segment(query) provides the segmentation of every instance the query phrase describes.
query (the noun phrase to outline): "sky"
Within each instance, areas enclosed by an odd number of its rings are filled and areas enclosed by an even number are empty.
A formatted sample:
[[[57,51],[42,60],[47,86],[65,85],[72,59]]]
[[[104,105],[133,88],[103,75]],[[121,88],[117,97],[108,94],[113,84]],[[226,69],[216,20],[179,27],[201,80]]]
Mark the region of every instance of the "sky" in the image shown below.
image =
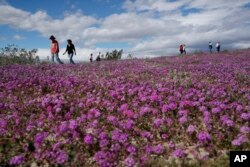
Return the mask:
[[[208,42],[212,41],[215,46],[216,41],[220,41],[222,50],[250,48],[250,37],[249,33],[250,29],[250,0],[218,0],[214,1],[208,0],[44,0],[40,1],[36,0],[0,0],[0,48],[4,47],[9,44],[15,44],[22,48],[32,49],[37,48],[39,57],[44,58],[50,55],[50,44],[49,37],[53,34],[59,42],[61,50],[60,57],[67,58],[67,56],[62,54],[65,49],[67,39],[71,39],[76,47],[77,54],[75,60],[88,60],[91,52],[96,55],[100,52],[104,53],[116,49],[123,49],[125,58],[129,53],[136,57],[151,57],[173,55],[178,54],[178,46],[185,43],[187,52],[202,51],[208,51]]]

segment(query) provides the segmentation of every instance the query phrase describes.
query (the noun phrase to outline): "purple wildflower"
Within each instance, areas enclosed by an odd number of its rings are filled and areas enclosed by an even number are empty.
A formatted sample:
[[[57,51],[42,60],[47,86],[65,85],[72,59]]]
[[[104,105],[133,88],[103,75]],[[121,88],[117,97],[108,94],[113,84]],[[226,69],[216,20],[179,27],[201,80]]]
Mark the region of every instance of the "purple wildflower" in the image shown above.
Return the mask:
[[[191,134],[195,131],[195,126],[193,125],[189,125],[187,129],[187,131],[190,135]]]
[[[202,143],[206,143],[211,141],[211,135],[210,137],[209,133],[205,132],[200,132],[198,135],[198,140]]]
[[[234,140],[232,141],[232,145],[235,146],[239,146],[247,142],[248,142],[248,140],[247,136],[243,135],[240,136]]]
[[[172,155],[175,157],[179,158],[183,158],[185,155],[185,153],[183,149],[176,149],[173,153]]]
[[[56,162],[59,164],[64,164],[67,160],[68,162],[68,154],[61,150],[58,152],[57,153]]]
[[[159,144],[155,146],[153,146],[152,151],[156,154],[162,154],[164,151],[164,146],[160,144]]]
[[[221,109],[219,108],[212,108],[212,113],[215,114],[222,112],[221,111]]]
[[[163,123],[164,122],[163,119],[156,118],[158,119],[155,119],[153,123],[155,127],[159,128]]]
[[[241,116],[242,119],[248,121],[250,120],[250,113],[242,113]]]
[[[187,117],[185,116],[181,116],[183,117],[179,118],[179,122],[182,124],[186,123],[187,121]]]
[[[170,141],[169,146],[170,148],[174,149],[175,147],[175,143],[171,142]]]
[[[92,136],[92,135],[89,134],[85,136],[84,139],[84,143],[89,145],[92,144],[93,144],[94,140]]]
[[[63,121],[59,127],[59,132],[63,133],[67,131],[68,127],[67,126],[67,122],[65,120],[64,123]]]
[[[120,134],[119,139],[118,139],[120,143],[125,143],[128,139],[128,135],[126,134]]]
[[[18,155],[13,157],[12,157],[10,161],[10,165],[19,165],[23,163],[25,159],[26,158],[22,155]]]
[[[69,123],[69,129],[73,130],[76,129],[77,125],[77,122],[74,120],[70,120]]]
[[[188,110],[180,110],[179,112],[178,110],[178,115],[181,116],[187,116],[188,114]]]
[[[241,134],[242,133],[246,133],[244,134],[250,133],[250,127],[246,126],[242,126],[240,129]]]
[[[99,145],[102,149],[103,148],[109,145],[109,140],[105,139],[103,139],[99,141]]]
[[[47,136],[47,133],[43,132],[39,133],[35,136],[35,141],[34,142],[36,147],[40,147],[44,140]]]
[[[136,149],[133,145],[129,145],[126,150],[131,154],[136,154]]]
[[[134,161],[133,157],[129,156],[130,157],[127,157],[124,161],[125,166],[128,167],[133,167],[135,164],[135,159]]]

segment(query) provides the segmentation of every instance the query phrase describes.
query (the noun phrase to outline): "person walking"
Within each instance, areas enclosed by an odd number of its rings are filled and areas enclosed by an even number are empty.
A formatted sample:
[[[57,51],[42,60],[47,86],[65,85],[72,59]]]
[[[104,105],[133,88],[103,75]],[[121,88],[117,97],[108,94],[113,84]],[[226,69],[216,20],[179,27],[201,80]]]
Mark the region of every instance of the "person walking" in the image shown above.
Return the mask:
[[[90,56],[90,61],[92,64],[93,60],[93,53],[91,53]]]
[[[183,54],[183,46],[182,43],[179,47],[180,54]]]
[[[68,42],[67,47],[64,53],[63,52],[63,56],[66,52],[68,52],[68,56],[70,60],[71,65],[72,64],[75,64],[73,60],[73,55],[75,54],[76,56],[76,52],[74,44],[73,45],[72,40],[68,39],[67,42]]]
[[[209,48],[211,54],[212,52],[212,48],[213,48],[211,40],[209,43]]]
[[[99,54],[96,59],[97,62],[101,61],[101,58]]]
[[[218,53],[220,52],[220,42],[217,42],[216,44],[216,48]]]
[[[186,54],[186,46],[187,45],[183,44],[183,53]]]
[[[50,39],[52,43],[51,44],[51,54],[53,64],[54,62],[54,57],[56,57],[57,62],[61,64],[63,64],[63,63],[60,59],[58,53],[59,55],[59,46],[58,42],[54,36],[52,34],[49,39]]]

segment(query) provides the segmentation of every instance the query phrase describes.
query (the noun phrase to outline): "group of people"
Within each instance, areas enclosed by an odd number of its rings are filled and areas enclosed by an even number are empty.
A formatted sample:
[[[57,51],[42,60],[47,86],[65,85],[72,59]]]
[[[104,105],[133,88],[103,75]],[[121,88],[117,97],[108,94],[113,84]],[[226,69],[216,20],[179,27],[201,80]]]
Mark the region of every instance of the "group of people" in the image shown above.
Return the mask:
[[[215,46],[218,53],[219,51],[220,53],[220,46],[221,48],[220,42],[217,42]],[[208,46],[209,48],[210,53],[212,53],[213,45],[211,41],[210,41]]]
[[[54,58],[56,58],[57,62],[61,64],[65,64],[60,60],[59,55],[59,44],[55,37],[52,34],[49,39],[51,40],[51,54],[52,62],[54,62]],[[67,46],[65,52],[63,54],[64,56],[67,52],[71,64],[75,64],[75,62],[73,60],[73,55],[76,55],[76,52],[74,44],[73,44],[71,39],[68,39],[67,42]],[[180,54],[186,54],[186,46],[185,44],[181,44],[179,47]],[[210,41],[208,45],[208,46],[210,53],[212,53],[213,45],[211,41]],[[217,52],[220,52],[220,46],[221,48],[220,42],[217,42],[215,46],[217,50]],[[101,61],[101,54],[99,51],[99,54],[96,59],[97,63],[99,61]],[[91,53],[90,56],[90,61],[92,64],[93,60],[93,53]]]
[[[101,52],[99,52],[99,54],[96,59],[97,62],[101,61]],[[93,53],[91,53],[90,56],[90,61],[92,64],[93,60]]]
[[[186,54],[186,45],[185,44],[181,44],[179,47],[180,54]],[[221,45],[220,42],[217,42],[215,46],[218,53],[219,52],[220,52]],[[213,50],[213,45],[211,41],[210,41],[208,45],[208,47],[211,54]]]
[[[61,64],[65,64],[60,60],[59,55],[59,44],[55,37],[52,34],[49,39],[51,40],[51,54],[52,62],[54,62],[54,58],[56,58],[57,62]],[[70,61],[71,64],[75,64],[73,60],[73,55],[76,55],[76,52],[74,44],[73,45],[72,40],[68,39],[67,42],[67,46],[65,52],[64,51],[63,55],[67,53],[68,53],[68,54]]]
[[[59,55],[59,44],[55,37],[52,34],[49,39],[51,40],[51,57],[53,64],[54,62],[55,57],[57,61],[57,62],[61,64],[65,64],[60,60]],[[68,53],[69,61],[70,59],[70,64],[75,64],[75,62],[73,60],[73,56],[76,55],[76,50],[74,45],[71,39],[68,39],[67,42],[67,46],[65,52],[63,54],[64,56],[67,52]],[[99,61],[101,61],[101,52],[99,52],[99,54],[96,59],[97,63]],[[93,53],[91,53],[90,56],[90,61],[92,64],[93,60]]]

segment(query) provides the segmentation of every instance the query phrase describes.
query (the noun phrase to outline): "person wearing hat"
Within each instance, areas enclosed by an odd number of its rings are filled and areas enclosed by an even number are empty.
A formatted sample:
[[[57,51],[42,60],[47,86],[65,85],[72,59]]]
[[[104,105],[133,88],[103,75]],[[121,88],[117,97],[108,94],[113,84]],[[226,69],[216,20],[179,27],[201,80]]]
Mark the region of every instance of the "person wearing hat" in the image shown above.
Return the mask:
[[[67,42],[68,42],[67,47],[64,53],[63,52],[63,56],[67,51],[68,53],[68,55],[70,59],[70,63],[73,64],[75,64],[73,60],[73,55],[75,54],[76,56],[76,52],[74,44],[73,45],[72,40],[68,39]]]
[[[60,59],[58,53],[59,55],[59,46],[58,42],[54,36],[52,34],[49,39],[52,41],[51,46],[51,50],[52,62],[54,62],[54,57],[56,57],[57,62],[61,64],[63,64],[63,63]]]

